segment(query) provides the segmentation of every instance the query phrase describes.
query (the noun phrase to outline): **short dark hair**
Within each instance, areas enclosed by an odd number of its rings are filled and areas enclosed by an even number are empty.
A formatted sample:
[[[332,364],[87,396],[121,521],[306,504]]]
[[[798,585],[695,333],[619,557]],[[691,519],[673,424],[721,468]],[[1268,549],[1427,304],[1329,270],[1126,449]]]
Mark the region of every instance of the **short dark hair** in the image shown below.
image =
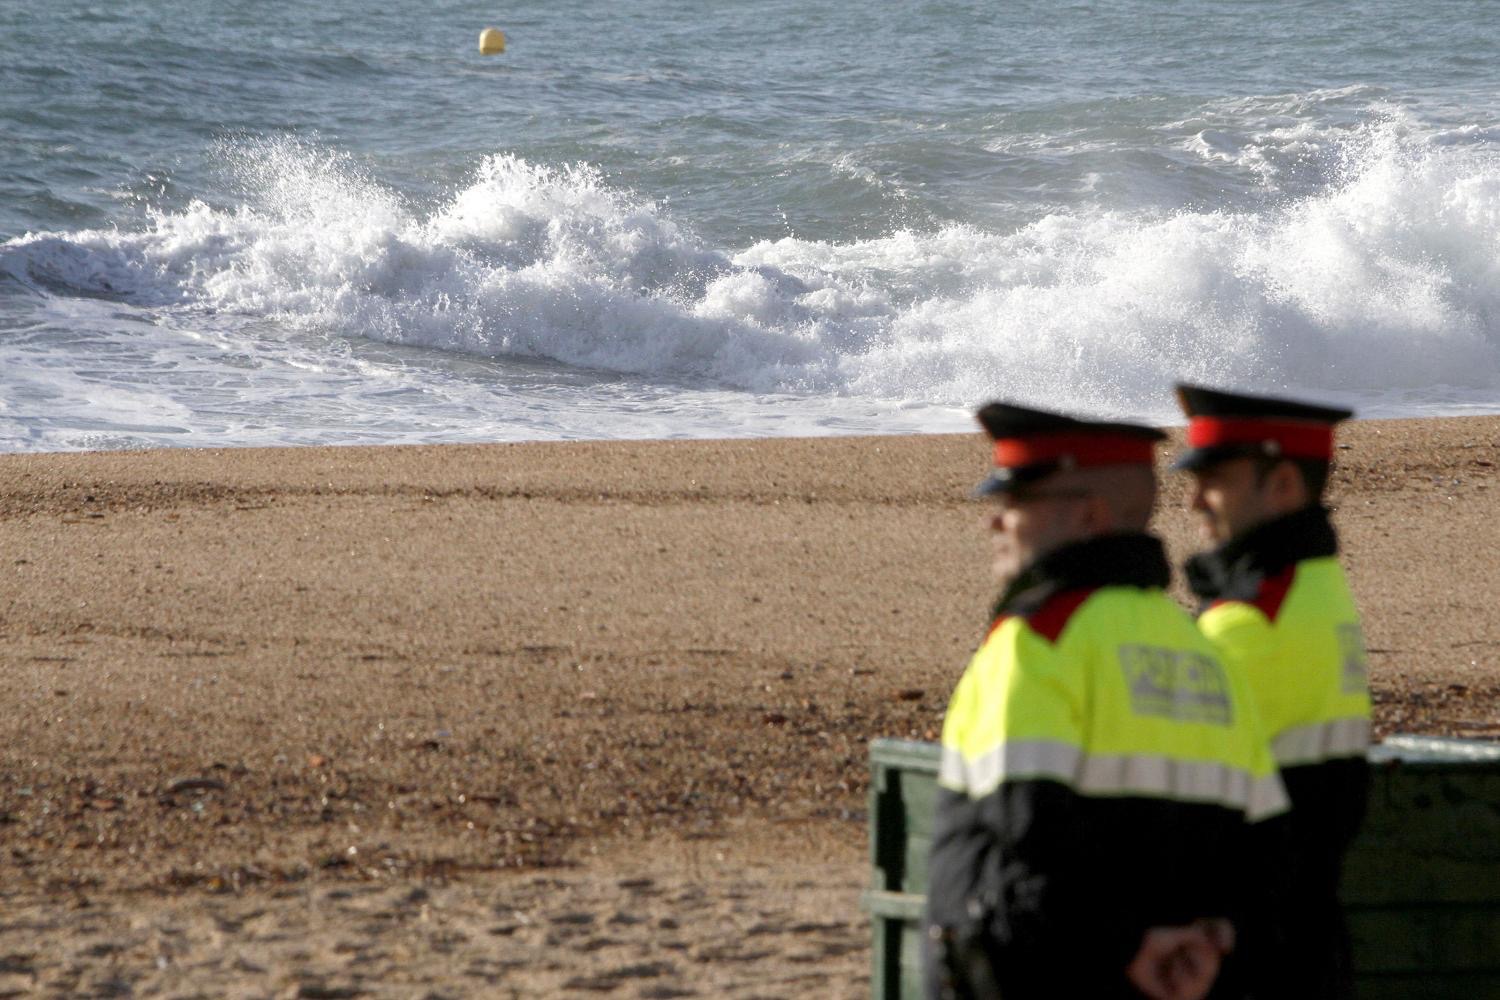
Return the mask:
[[[1311,500],[1316,502],[1322,498],[1330,478],[1331,464],[1328,460],[1305,458],[1289,458],[1266,456],[1257,456],[1256,467],[1257,483],[1263,483],[1272,470],[1284,461],[1289,462],[1297,468]]]

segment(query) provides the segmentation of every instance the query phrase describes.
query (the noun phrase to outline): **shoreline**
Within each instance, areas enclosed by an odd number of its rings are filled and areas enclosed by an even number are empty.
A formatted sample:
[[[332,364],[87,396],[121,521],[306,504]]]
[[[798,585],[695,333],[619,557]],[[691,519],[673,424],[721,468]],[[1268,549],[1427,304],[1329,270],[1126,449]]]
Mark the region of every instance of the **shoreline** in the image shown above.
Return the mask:
[[[262,992],[276,975],[355,976],[339,933],[416,951],[417,983],[448,982],[444,957],[401,936],[446,906],[474,957],[521,963],[485,973],[521,992],[557,992],[572,978],[752,996],[756,969],[799,968],[816,975],[784,995],[864,995],[864,917],[853,910],[864,876],[865,751],[870,737],[934,738],[948,694],[983,628],[991,593],[981,521],[967,493],[983,475],[988,452],[978,434],[956,435],[0,454],[0,690],[11,706],[0,743],[0,848],[10,855],[0,893],[26,917],[0,930],[5,949],[34,952],[30,985],[56,984],[90,932],[124,934],[131,917],[189,929],[203,972]],[[1370,646],[1378,731],[1500,738],[1500,624],[1489,611],[1500,577],[1487,552],[1500,512],[1500,415],[1356,422],[1343,429],[1330,496]],[[253,971],[233,972],[237,934],[212,928],[260,908],[265,932],[315,936],[304,962],[262,940]],[[1195,545],[1181,476],[1166,474],[1156,525],[1178,563]],[[121,960],[140,990],[192,982],[183,967]],[[299,923],[297,906],[333,913],[326,937]],[[544,959],[544,942],[572,928],[569,957]],[[378,935],[365,908],[406,914]],[[758,921],[779,928],[715,952]],[[353,986],[382,996],[374,965]],[[532,923],[494,914],[510,898]],[[659,969],[653,976],[613,975],[636,965]]]
[[[715,436],[572,437],[507,440],[483,440],[461,439],[414,442],[398,441],[344,441],[332,443],[251,443],[159,445],[47,450],[0,450],[0,458],[39,457],[161,455],[179,453],[222,454],[240,452],[264,453],[402,449],[412,451],[431,449],[466,448],[604,446],[634,446],[664,444],[723,444],[789,441],[964,438],[970,435],[965,430],[839,431],[823,433]],[[1414,424],[1436,422],[1500,420],[1500,408],[1479,409],[1478,405],[1454,405],[1450,411],[1438,406],[1433,412],[1416,414],[1357,413],[1351,422],[1339,424],[1341,433],[1351,427],[1381,424]],[[1168,422],[1158,422],[1144,416],[1123,413],[1111,418],[1158,427],[1177,440],[1186,427],[1186,418],[1175,418]],[[1352,403],[1328,399],[1329,405],[1356,406]]]

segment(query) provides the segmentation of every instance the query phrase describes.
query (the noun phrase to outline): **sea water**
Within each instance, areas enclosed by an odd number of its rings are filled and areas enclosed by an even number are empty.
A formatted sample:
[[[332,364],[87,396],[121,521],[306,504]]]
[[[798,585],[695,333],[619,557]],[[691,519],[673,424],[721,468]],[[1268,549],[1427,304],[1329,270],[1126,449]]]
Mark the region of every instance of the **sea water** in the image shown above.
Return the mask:
[[[0,450],[912,432],[970,430],[974,405],[997,397],[1105,415],[1172,421],[1174,379],[1344,403],[1372,416],[1500,412],[1500,22],[1484,2],[1220,0],[726,2],[559,0],[500,5],[450,0],[421,4],[0,0]],[[475,42],[486,25],[506,31],[508,51],[485,58]]]

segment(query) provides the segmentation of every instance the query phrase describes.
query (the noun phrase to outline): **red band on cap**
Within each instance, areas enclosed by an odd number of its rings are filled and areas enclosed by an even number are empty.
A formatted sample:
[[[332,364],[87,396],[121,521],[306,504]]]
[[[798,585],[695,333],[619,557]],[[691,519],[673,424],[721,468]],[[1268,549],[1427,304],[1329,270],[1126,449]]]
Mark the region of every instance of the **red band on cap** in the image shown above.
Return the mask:
[[[994,465],[1003,468],[1015,468],[1067,460],[1077,467],[1119,464],[1152,464],[1154,441],[1145,438],[1074,433],[1058,433],[1026,438],[1003,438],[995,440]]]
[[[1200,448],[1224,445],[1262,445],[1275,442],[1281,455],[1290,458],[1331,460],[1333,448],[1333,426],[1329,424],[1315,422],[1250,418],[1193,417],[1188,424],[1187,439],[1190,446]]]

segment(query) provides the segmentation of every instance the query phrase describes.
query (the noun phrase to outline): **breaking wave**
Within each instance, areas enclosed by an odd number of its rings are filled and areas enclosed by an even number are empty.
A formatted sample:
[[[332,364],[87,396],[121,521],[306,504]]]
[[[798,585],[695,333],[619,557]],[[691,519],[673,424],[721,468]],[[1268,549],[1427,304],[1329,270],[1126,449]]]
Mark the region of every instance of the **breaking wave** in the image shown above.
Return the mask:
[[[457,191],[424,205],[373,179],[343,155],[297,140],[240,140],[223,148],[244,200],[231,208],[196,202],[182,211],[156,213],[142,230],[28,235],[0,246],[0,273],[48,295],[106,297],[140,307],[269,319],[284,327],[483,356],[521,358],[768,393],[856,396],[960,406],[999,396],[1096,411],[1168,416],[1167,382],[1180,378],[1268,391],[1312,392],[1344,398],[1427,393],[1484,394],[1500,389],[1500,163],[1491,147],[1421,137],[1388,122],[1351,131],[1342,138],[1335,176],[1316,193],[1254,210],[1139,212],[1082,209],[1049,215],[1003,234],[960,225],[845,244],[786,238],[735,249],[708,246],[661,203],[614,185],[589,165],[547,166],[506,155],[489,156]],[[1266,160],[1265,144],[1246,150],[1208,134],[1195,139],[1199,156]],[[1290,146],[1309,139],[1294,129],[1279,139]]]

